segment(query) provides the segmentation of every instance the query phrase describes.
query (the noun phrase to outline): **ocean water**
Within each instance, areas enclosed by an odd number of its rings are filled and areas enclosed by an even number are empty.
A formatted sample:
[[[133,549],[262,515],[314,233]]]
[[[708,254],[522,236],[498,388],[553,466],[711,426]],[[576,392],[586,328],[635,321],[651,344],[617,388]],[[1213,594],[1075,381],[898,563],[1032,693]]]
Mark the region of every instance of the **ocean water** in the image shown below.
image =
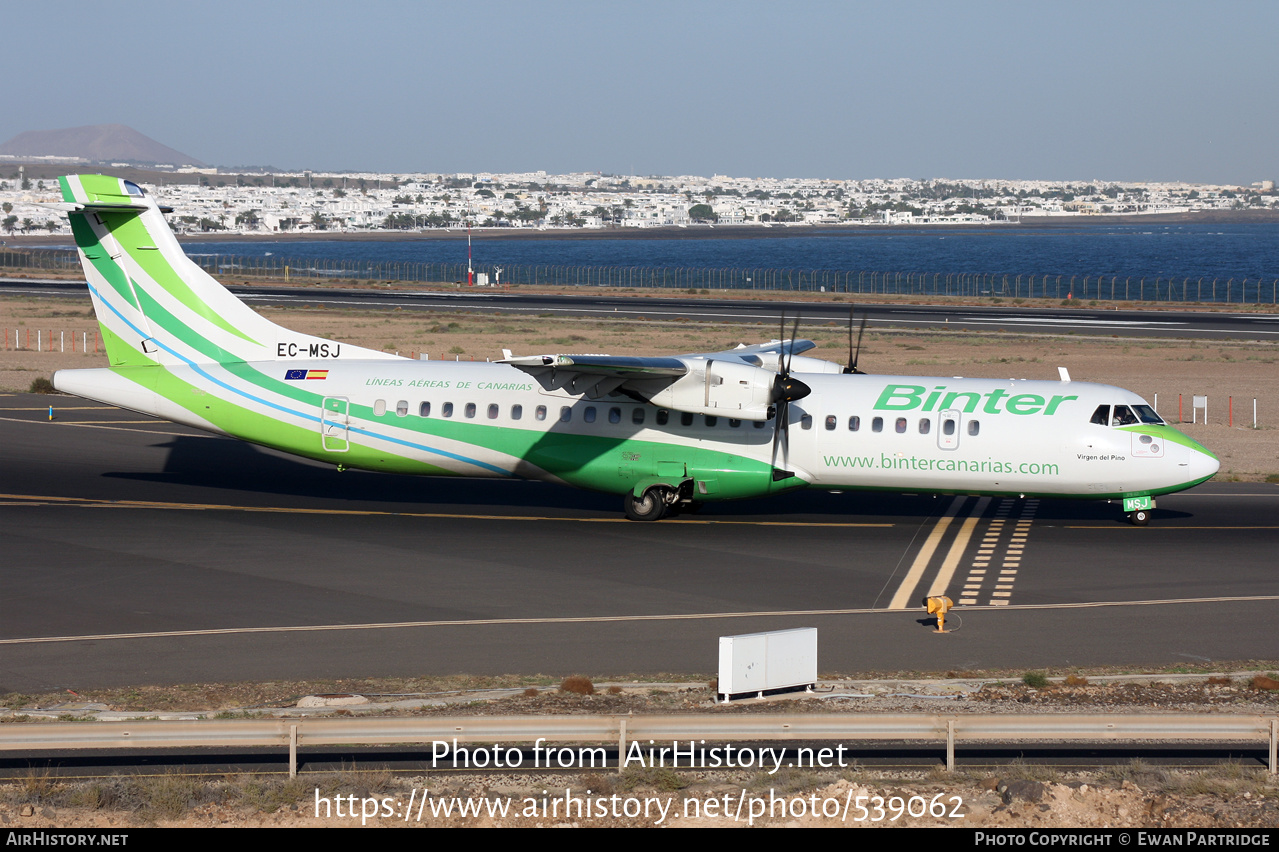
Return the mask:
[[[1279,279],[1279,223],[1208,224],[1092,225],[923,229],[900,228],[862,232],[777,235],[781,229],[770,229],[757,237],[722,238],[712,235],[695,238],[509,237],[477,239],[472,243],[476,269],[506,264],[595,267],[807,269],[942,274],[1125,276],[1200,279]],[[393,263],[467,263],[466,235],[460,232],[454,238],[426,240],[283,240],[276,242],[223,241],[192,243],[185,247],[192,256],[208,254]]]

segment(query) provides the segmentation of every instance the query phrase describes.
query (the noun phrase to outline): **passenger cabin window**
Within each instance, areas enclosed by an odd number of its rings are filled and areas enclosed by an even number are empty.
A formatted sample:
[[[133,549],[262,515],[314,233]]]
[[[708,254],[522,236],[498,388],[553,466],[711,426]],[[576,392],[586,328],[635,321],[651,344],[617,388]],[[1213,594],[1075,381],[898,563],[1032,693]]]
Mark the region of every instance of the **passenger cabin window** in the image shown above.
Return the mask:
[[[510,416],[513,421],[519,421],[522,417],[522,405],[518,404],[512,404],[510,412]]]
[[[613,407],[609,409],[608,418],[610,424],[619,424],[621,420],[621,408]]]
[[[538,405],[535,410],[535,419],[538,421],[544,421],[547,416],[547,407],[544,405]]]
[[[836,428],[837,422],[836,416],[832,415],[828,415],[825,419],[825,429],[828,431],[832,431]]]
[[[729,419],[729,424],[730,428],[740,428],[742,421],[737,419]]]
[[[717,426],[718,422],[718,416],[705,416],[705,425],[708,427],[713,427]]]
[[[681,425],[686,426],[691,426],[693,422],[694,416],[692,413],[687,412],[683,412],[681,415]]]
[[[918,430],[920,434],[929,434],[931,426],[930,418],[921,418],[918,425]]]
[[[956,420],[952,418],[947,418],[943,420],[942,432],[946,436],[953,436],[956,432]]]
[[[396,415],[402,417],[407,416],[409,408],[408,400],[399,400],[396,405]]]
[[[636,425],[642,425],[645,421],[645,409],[639,407],[633,408],[632,417],[632,423]]]
[[[430,417],[431,405],[430,401],[420,402],[419,409],[419,416],[424,417]]]
[[[970,420],[968,423],[967,431],[970,436],[977,436],[980,431],[980,422],[977,420]]]
[[[572,408],[564,405],[561,409],[559,418],[560,422],[570,422],[572,415]]]
[[[477,409],[477,405],[474,403],[467,403],[465,407],[465,417],[472,420],[476,415]]]
[[[666,425],[669,421],[669,411],[662,409],[658,409],[656,416],[656,422],[658,426]]]
[[[489,404],[487,408],[487,417],[492,420],[497,419],[499,415],[500,407],[498,404]]]
[[[447,402],[443,404],[441,413],[444,418],[450,418],[453,416],[454,406],[453,402]]]
[[[803,430],[812,430],[813,418],[811,414],[804,414],[801,418],[800,424]]]
[[[593,423],[596,418],[596,410],[594,406],[589,406],[584,409],[583,420],[587,423]]]
[[[381,416],[385,414],[387,409],[387,405],[386,401],[382,399],[379,399],[375,401],[373,408],[373,412],[375,416]]]
[[[903,417],[896,418],[895,427],[895,431],[900,434],[907,432],[907,419]]]
[[[883,417],[875,417],[872,421],[872,432],[877,433],[882,432],[883,426]]]
[[[848,422],[848,431],[859,431],[860,427],[860,416],[850,416]]]

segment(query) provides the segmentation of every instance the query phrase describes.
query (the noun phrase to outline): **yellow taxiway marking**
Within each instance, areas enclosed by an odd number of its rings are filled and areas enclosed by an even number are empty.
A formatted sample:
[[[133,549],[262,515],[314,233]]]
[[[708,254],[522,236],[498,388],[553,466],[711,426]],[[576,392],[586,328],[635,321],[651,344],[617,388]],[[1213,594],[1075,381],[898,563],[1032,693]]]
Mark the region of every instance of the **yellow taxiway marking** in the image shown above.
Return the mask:
[[[908,572],[889,604],[888,609],[905,609],[914,595],[914,591],[949,526],[967,497],[958,495],[952,501],[945,513],[936,523],[932,531],[917,555]]]
[[[725,612],[615,616],[547,617],[417,621],[378,623],[216,628],[187,630],[17,638],[0,639],[0,645],[23,645],[72,642],[183,637],[348,631],[364,631],[445,627],[540,625],[674,621],[776,617],[805,617],[854,615],[901,616],[900,612],[882,609],[826,609],[820,610]],[[965,611],[1007,612],[1012,611],[1181,605],[1185,604],[1279,602],[1279,595],[1250,596],[1055,604],[1013,605],[997,602],[984,606],[963,607]]]
[[[991,497],[981,497],[962,525],[928,594],[931,596],[944,595],[948,588],[958,565],[971,538],[974,528],[985,512]]]
[[[222,504],[178,503],[12,494],[0,493],[0,506],[28,506],[61,505],[83,508],[157,509],[199,511],[224,511],[297,514],[404,517],[454,519],[529,521],[556,521],[590,523],[614,523],[635,524],[624,518],[583,518],[540,516],[497,515],[376,510],[330,509],[295,507],[266,507]],[[891,528],[893,523],[824,522],[792,521],[765,521],[718,519],[673,519],[662,522],[666,524],[778,526],[856,528]]]
[[[150,429],[125,428],[117,426],[103,425],[97,424],[112,423],[133,423],[166,424],[166,421],[158,420],[134,421],[100,421],[88,422],[28,419],[20,418],[0,417],[0,421],[59,426],[73,426],[85,428],[135,432],[142,433],[181,436],[185,436],[192,433],[183,433]]]
[[[54,405],[55,412],[62,411],[76,411],[87,410],[102,411],[121,410],[111,406],[62,406]],[[24,407],[4,408],[0,410],[9,411],[36,411],[47,412],[50,406],[32,408]]]
[[[162,421],[157,421],[153,419],[143,420],[101,420],[79,421],[58,420],[56,419],[52,422],[64,425],[85,425],[108,424],[155,424]],[[133,432],[139,430],[129,430]]]

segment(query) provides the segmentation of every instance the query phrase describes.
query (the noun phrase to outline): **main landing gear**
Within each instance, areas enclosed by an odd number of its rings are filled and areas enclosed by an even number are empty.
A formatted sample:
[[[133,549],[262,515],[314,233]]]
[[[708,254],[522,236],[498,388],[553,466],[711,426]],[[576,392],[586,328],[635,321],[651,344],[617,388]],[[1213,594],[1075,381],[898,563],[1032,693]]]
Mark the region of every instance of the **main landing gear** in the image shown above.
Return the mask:
[[[624,494],[624,511],[627,518],[631,520],[645,522],[655,521],[684,512],[695,512],[700,510],[702,504],[689,500],[686,490],[660,486],[650,487],[639,499],[631,493]]]
[[[662,489],[656,488],[649,488],[640,499],[628,492],[624,497],[624,511],[627,518],[631,520],[645,522],[656,521],[665,516],[669,507]]]

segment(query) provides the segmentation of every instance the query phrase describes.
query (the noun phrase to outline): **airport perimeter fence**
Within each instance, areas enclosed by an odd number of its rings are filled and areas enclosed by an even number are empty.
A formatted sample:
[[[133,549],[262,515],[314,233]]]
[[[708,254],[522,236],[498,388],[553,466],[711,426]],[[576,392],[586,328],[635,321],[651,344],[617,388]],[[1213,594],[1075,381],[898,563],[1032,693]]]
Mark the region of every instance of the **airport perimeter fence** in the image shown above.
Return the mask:
[[[807,269],[536,265],[528,264],[477,264],[472,269],[489,283],[507,286],[568,286],[692,290],[753,290],[838,293],[866,296],[940,296],[1095,301],[1188,302],[1279,305],[1279,279],[1092,275],[852,271]],[[403,262],[209,254],[195,254],[190,258],[211,274],[231,279],[238,275],[269,279],[343,279],[392,282],[467,283],[468,265],[459,263]],[[0,269],[79,271],[76,251],[62,249],[0,250]]]

